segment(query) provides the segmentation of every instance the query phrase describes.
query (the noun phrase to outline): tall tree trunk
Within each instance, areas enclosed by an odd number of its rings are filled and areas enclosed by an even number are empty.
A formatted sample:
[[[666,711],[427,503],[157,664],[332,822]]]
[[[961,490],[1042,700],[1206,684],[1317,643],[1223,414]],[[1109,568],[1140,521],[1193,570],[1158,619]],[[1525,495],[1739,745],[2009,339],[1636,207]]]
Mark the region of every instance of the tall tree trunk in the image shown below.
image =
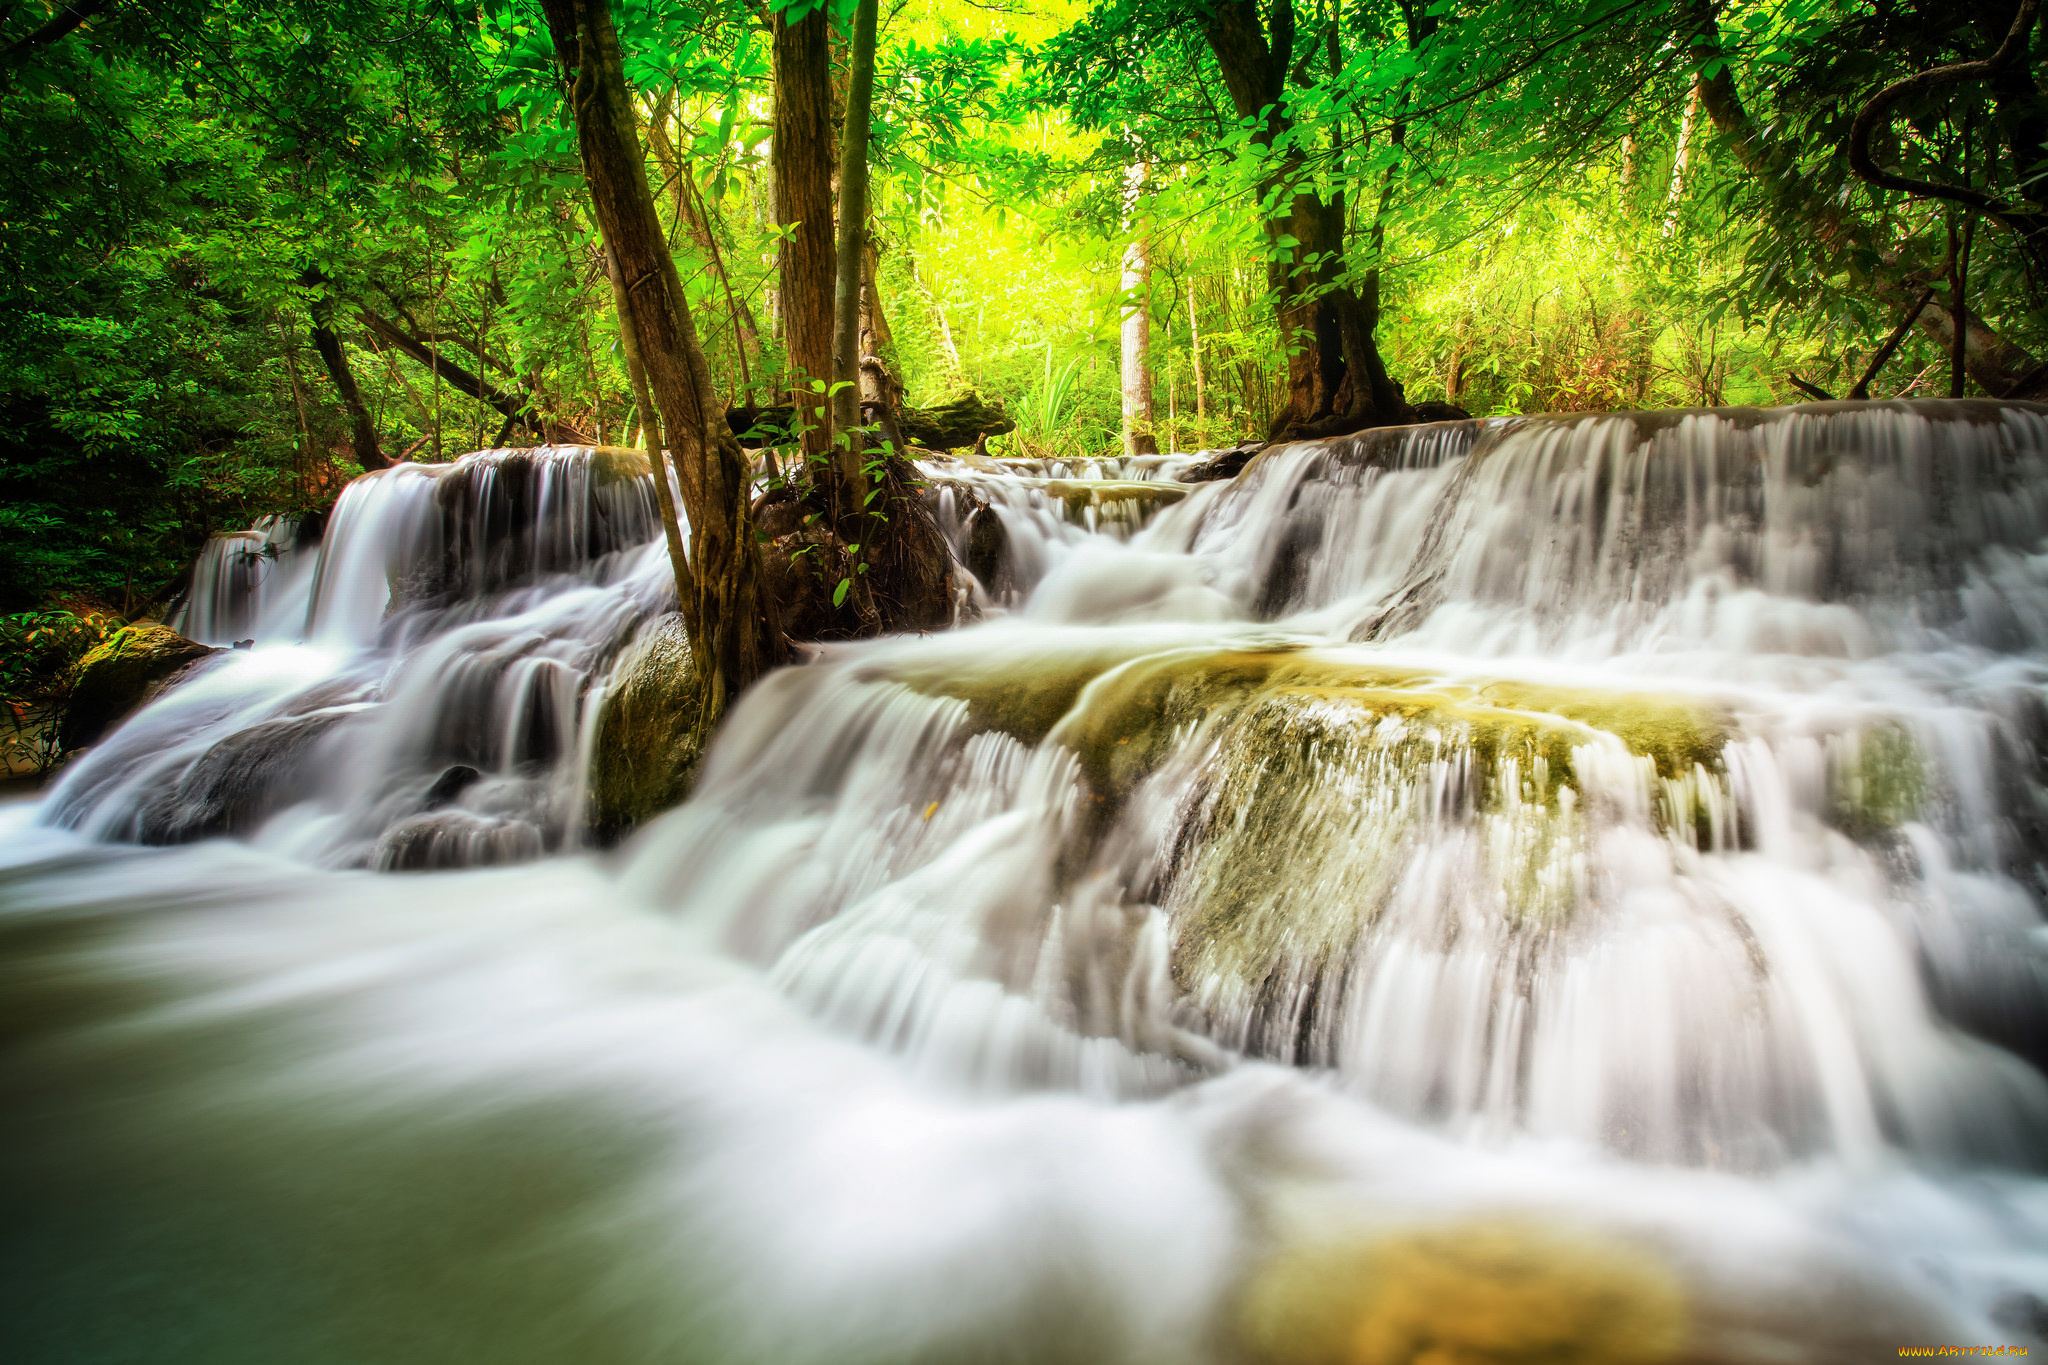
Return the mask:
[[[1146,163],[1137,160],[1127,171],[1124,188],[1123,227],[1129,239],[1123,252],[1120,288],[1123,295],[1120,363],[1123,447],[1125,455],[1157,454],[1152,370],[1150,360],[1150,254],[1146,230],[1138,220],[1139,202],[1146,174]]]
[[[652,398],[617,258],[606,251],[607,271],[617,317],[621,350],[640,417],[642,443],[648,455],[679,603],[694,599],[692,576],[679,520],[657,408]]]
[[[673,452],[690,534],[690,580],[682,608],[699,679],[699,735],[706,733],[732,697],[785,656],[773,601],[763,590],[761,567],[752,532],[747,463],[724,418],[653,200],[608,0],[542,0],[559,59],[573,78],[570,93],[586,180],[603,240],[619,271],[625,310],[635,336],[654,410]]]
[[[748,302],[734,290],[718,235],[718,217],[695,183],[692,165],[682,157],[664,126],[672,97],[666,94],[648,119],[649,145],[664,174],[677,183],[677,214],[692,242],[706,256],[721,287],[733,329],[736,355],[748,406],[754,403],[753,380],[762,355],[758,326]]]
[[[1188,280],[1188,299],[1190,338],[1190,353],[1196,402],[1197,442],[1205,441],[1207,421],[1204,372],[1202,363],[1194,276],[1191,268]]]
[[[804,434],[805,455],[824,456],[830,449],[828,415],[813,396],[810,381],[829,381],[832,371],[833,288],[836,263],[831,189],[834,161],[829,25],[821,10],[792,25],[778,15],[773,22],[774,123],[771,153],[776,183],[777,222],[786,233],[779,247],[778,274],[783,335],[790,366],[789,397],[812,430]]]
[[[862,496],[861,451],[850,433],[859,423],[859,319],[866,246],[869,172],[867,160],[879,0],[859,0],[852,33],[842,147],[839,162],[838,232],[835,279],[832,382],[837,389],[831,404],[834,433],[834,458],[843,487]]]
[[[1377,290],[1364,300],[1338,282],[1343,274],[1343,215],[1340,201],[1333,210],[1308,185],[1300,152],[1282,153],[1261,185],[1262,196],[1287,195],[1287,210],[1262,224],[1271,249],[1267,278],[1288,359],[1288,401],[1272,420],[1274,437],[1312,436],[1404,421],[1408,415],[1397,386],[1387,376],[1376,346]],[[1282,105],[1295,39],[1293,0],[1274,0],[1269,22],[1263,23],[1255,0],[1218,0],[1204,22],[1206,36],[1239,117],[1260,119],[1254,140],[1269,151],[1292,130]]]
[[[880,244],[871,228],[864,253],[863,280],[860,308],[860,399],[864,408],[871,408],[880,418],[886,434],[902,449],[901,441],[892,433],[896,430],[903,397],[902,385],[896,369],[895,345],[880,292]]]
[[[328,373],[350,416],[353,448],[357,463],[366,471],[388,468],[391,462],[381,452],[371,416],[358,388],[339,337],[315,312],[316,321],[310,330],[314,346],[321,356]]]
[[[1675,228],[1679,204],[1683,195],[1694,131],[1701,100],[1701,85],[1696,77],[1690,87],[1682,113],[1675,146],[1673,163],[1666,199],[1666,212],[1662,230],[1664,236],[1669,237]]]

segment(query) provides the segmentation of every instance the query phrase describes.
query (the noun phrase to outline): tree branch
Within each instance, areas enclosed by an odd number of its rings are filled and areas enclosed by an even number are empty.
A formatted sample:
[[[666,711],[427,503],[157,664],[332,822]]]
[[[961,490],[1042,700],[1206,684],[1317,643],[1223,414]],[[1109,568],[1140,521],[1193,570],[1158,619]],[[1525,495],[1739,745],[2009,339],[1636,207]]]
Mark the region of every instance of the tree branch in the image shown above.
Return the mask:
[[[1930,287],[1923,291],[1894,330],[1873,356],[1862,375],[1846,396],[1852,400],[1868,400],[1869,386],[1897,349],[1933,296],[1934,290]]]
[[[34,49],[55,43],[113,6],[117,0],[79,0],[75,3],[63,4],[48,22],[8,46],[0,55],[0,60],[12,61]]]
[[[2042,229],[2041,216],[2016,209],[1997,197],[1966,185],[1947,184],[1898,174],[1877,165],[1871,153],[1870,141],[1880,126],[1890,128],[1894,109],[1905,100],[1944,87],[1995,75],[2024,54],[2041,0],[2021,0],[2012,25],[1997,51],[1987,60],[1952,63],[1907,76],[1882,88],[1863,105],[1852,124],[1848,141],[1848,161],[1858,176],[1876,187],[1898,191],[1916,197],[1941,199],[1968,207],[1994,218],[2028,242]]]

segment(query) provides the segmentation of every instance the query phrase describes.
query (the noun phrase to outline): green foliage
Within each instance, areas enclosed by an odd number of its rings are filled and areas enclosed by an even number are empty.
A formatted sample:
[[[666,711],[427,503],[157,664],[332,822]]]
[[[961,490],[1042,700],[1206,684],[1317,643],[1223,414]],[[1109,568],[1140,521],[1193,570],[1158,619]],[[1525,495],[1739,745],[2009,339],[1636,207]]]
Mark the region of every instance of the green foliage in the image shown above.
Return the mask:
[[[937,0],[885,11],[876,85],[873,210],[891,360],[915,405],[974,388],[1019,415],[1009,453],[1107,454],[1120,431],[1116,321],[1131,301],[1151,313],[1157,430],[1171,446],[1213,445],[1261,433],[1286,399],[1286,350],[1270,295],[1290,266],[1379,303],[1379,346],[1410,400],[1448,399],[1477,413],[1791,400],[1788,374],[1844,389],[1898,317],[1898,292],[1939,276],[1957,214],[1936,202],[1874,191],[1848,171],[1842,145],[1861,102],[1898,75],[1988,53],[2000,37],[1993,11],[1822,0],[1694,0],[1295,4],[1278,104],[1240,119],[1204,27],[1219,9],[1189,0],[1058,0],[1028,9]],[[160,596],[206,535],[264,513],[321,507],[356,470],[349,417],[309,335],[316,323],[338,334],[384,454],[437,461],[495,441],[506,416],[390,346],[368,323],[372,312],[490,384],[553,439],[633,440],[638,425],[555,53],[536,0],[345,7],[330,0],[151,0],[112,7],[62,40],[10,56],[0,82],[0,611],[92,602],[135,613]],[[769,13],[728,0],[613,0],[653,189],[718,390],[736,403],[774,404],[790,382],[774,320],[777,254]],[[1975,184],[2017,205],[2048,203],[2048,183],[2025,152],[2047,108],[2030,69],[2019,84],[1970,81],[1909,100],[1873,152],[1911,176]],[[2015,344],[2048,347],[2037,278],[2011,232],[1980,222],[1972,260],[1971,305]],[[1876,384],[1876,393],[1946,391],[1938,348],[1915,335]],[[1312,254],[1275,220],[1307,192],[1342,212],[1338,250]],[[1701,80],[1732,90],[1759,139],[1731,138],[1696,99]],[[1118,259],[1136,233],[1151,242],[1151,285],[1127,300]],[[847,21],[851,0],[774,0],[780,19]],[[36,29],[49,5],[31,2],[0,17],[0,44]],[[1125,202],[1126,168],[1148,165],[1145,194]]]
[[[77,662],[115,631],[119,623],[104,613],[45,610],[0,617],[0,744],[0,756],[8,773],[47,773],[61,755],[56,722],[68,698]]]

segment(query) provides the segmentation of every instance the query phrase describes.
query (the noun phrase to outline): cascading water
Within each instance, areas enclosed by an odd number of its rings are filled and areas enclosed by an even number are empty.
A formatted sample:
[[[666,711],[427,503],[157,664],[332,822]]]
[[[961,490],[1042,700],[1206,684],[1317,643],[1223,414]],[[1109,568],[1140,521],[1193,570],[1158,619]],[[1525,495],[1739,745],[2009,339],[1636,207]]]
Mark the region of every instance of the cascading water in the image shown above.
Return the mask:
[[[1269,451],[1231,482],[1174,484],[1188,457],[1110,468],[934,463],[932,501],[988,619],[946,634],[842,646],[757,684],[725,720],[688,801],[611,854],[582,854],[584,753],[609,664],[670,599],[645,467],[616,452],[496,453],[358,480],[331,518],[300,644],[263,640],[168,694],[79,761],[8,841],[0,931],[13,1286],[33,1359],[87,1359],[103,1337],[178,1341],[152,1358],[1249,1361],[1527,1360],[1854,1361],[1925,1343],[2043,1345],[2048,1326],[2048,966],[2048,408],[1926,403],[1445,423]],[[411,878],[356,871],[523,861]]]
[[[588,687],[637,623],[662,609],[668,566],[652,542],[659,528],[645,457],[626,450],[565,449],[482,452],[447,466],[402,465],[358,479],[342,495],[291,619],[245,656],[225,660],[140,715],[72,766],[47,805],[47,819],[99,837],[163,844],[233,833],[322,865],[421,868],[528,859],[559,848],[580,829],[579,761]]]
[[[295,517],[265,516],[247,530],[211,536],[195,564],[192,583],[167,624],[198,643],[220,646],[255,638],[295,638],[302,631],[308,591],[317,559],[317,528]]]

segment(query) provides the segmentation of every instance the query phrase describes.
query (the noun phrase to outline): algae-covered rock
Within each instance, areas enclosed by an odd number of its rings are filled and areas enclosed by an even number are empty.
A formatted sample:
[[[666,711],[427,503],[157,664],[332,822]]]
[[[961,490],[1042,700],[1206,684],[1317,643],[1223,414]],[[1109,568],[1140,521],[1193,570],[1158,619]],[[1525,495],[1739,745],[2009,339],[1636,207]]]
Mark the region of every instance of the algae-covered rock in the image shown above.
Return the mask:
[[[1501,1219],[1417,1229],[1287,1249],[1254,1274],[1243,1299],[1241,1327],[1249,1357],[1261,1365],[1412,1365],[1650,1365],[1675,1358],[1687,1340],[1689,1313],[1680,1280],[1641,1248],[1590,1232]]]
[[[592,832],[608,843],[655,815],[680,803],[688,792],[701,751],[696,729],[699,710],[696,675],[681,615],[669,614],[649,624],[613,667],[599,711],[589,773],[587,818]]]
[[[1896,721],[1886,721],[1831,737],[1828,747],[1831,817],[1835,826],[1856,839],[1881,839],[1921,814],[1931,795],[1932,780],[1926,760],[1912,734]]]
[[[600,487],[626,480],[652,477],[652,465],[646,452],[635,447],[599,446],[593,448],[591,454],[591,467],[594,480]]]
[[[60,726],[60,746],[68,751],[93,743],[111,727],[153,697],[172,675],[198,660],[220,651],[189,639],[156,622],[143,621],[122,628],[82,657],[72,671],[71,695]]]

